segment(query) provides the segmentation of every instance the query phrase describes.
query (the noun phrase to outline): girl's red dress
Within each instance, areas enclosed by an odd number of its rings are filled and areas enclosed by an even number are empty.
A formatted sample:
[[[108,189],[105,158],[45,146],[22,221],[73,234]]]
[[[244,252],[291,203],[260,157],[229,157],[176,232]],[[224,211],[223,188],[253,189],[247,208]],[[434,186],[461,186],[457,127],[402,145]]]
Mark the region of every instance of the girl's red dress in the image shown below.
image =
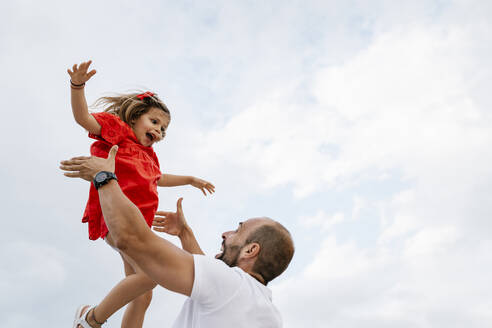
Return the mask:
[[[158,204],[157,183],[161,176],[159,163],[156,155],[152,147],[147,147],[140,144],[130,126],[121,120],[118,116],[105,112],[92,114],[101,126],[101,135],[89,134],[89,137],[97,140],[91,146],[91,155],[106,158],[110,149],[114,145],[120,146],[116,155],[115,172],[122,191],[140,210],[149,226],[151,227]],[[82,222],[88,222],[89,239],[94,240],[105,237],[108,232],[103,216],[99,200],[98,193],[93,184],[91,184],[88,201],[83,215]]]

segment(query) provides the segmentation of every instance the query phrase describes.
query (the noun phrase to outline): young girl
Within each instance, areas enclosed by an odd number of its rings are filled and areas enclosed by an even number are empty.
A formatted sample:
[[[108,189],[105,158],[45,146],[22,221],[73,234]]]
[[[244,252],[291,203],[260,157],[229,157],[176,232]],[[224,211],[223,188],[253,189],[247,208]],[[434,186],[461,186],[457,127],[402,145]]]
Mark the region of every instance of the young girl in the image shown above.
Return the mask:
[[[95,74],[95,70],[88,71],[91,60],[67,70],[70,76],[72,109],[75,121],[89,132],[89,137],[97,140],[91,145],[91,155],[105,158],[113,145],[119,146],[116,162],[115,174],[122,191],[141,211],[148,225],[151,226],[158,206],[157,186],[166,187],[190,184],[199,189],[206,195],[206,191],[213,193],[215,188],[211,183],[195,177],[161,174],[158,159],[151,146],[163,139],[170,120],[170,112],[164,103],[152,92],[129,94],[100,98],[95,104],[105,105],[105,112],[89,114],[84,92],[85,83]],[[125,254],[121,253],[126,277],[96,306],[82,306],[77,310],[74,327],[99,327],[117,310],[129,303],[123,317],[122,327],[142,327],[145,313],[150,303],[155,283]],[[104,221],[96,188],[91,184],[88,201],[82,221],[88,223],[89,239],[94,240],[102,238],[114,248],[114,243]]]

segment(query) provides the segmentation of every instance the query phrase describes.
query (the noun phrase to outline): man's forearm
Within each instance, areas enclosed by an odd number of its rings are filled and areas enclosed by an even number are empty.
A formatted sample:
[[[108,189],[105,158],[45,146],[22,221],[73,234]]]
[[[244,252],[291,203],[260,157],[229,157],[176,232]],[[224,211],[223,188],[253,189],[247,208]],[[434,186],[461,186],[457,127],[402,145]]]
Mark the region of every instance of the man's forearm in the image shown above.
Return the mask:
[[[181,234],[178,236],[181,242],[182,248],[186,251],[192,254],[198,254],[205,255],[201,248],[200,247],[193,233],[192,229],[188,226],[186,226],[183,230]]]
[[[155,235],[147,225],[140,211],[123,193],[116,180],[111,180],[98,188],[99,199],[104,218],[115,246],[135,261],[142,270],[154,281],[169,290],[190,296],[194,280],[194,258],[190,253],[181,249],[170,242]],[[110,150],[107,158],[78,156],[61,162],[60,168],[65,171],[66,177],[79,178],[92,182],[99,171],[115,172],[115,158],[119,147],[115,145]]]
[[[149,277],[162,286],[172,291],[191,296],[194,278],[194,260],[191,254],[177,247],[170,242],[155,235],[147,225],[140,211],[123,193],[116,180],[111,180],[109,183],[99,188],[98,192],[103,214],[111,236],[119,250],[134,260],[137,264]]]
[[[127,244],[130,237],[137,240],[143,238],[147,230],[149,230],[140,211],[123,193],[116,180],[111,180],[105,185],[99,188],[98,192],[102,211],[108,229],[118,248],[129,246]]]

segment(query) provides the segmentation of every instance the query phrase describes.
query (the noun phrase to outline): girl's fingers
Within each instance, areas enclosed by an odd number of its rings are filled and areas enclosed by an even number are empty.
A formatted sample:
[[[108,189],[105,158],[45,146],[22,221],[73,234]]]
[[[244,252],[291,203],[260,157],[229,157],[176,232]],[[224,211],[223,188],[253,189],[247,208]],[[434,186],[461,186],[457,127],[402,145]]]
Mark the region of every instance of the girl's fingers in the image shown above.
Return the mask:
[[[71,76],[73,75],[73,72],[69,69],[67,69],[67,73]]]
[[[77,64],[74,64],[72,68],[72,71],[75,72],[77,71]]]
[[[84,62],[80,64],[79,67],[79,71],[84,74],[86,72],[87,68],[87,64],[88,63]]]
[[[88,73],[87,74],[87,78],[89,79],[94,75],[96,74],[96,70],[93,70]]]
[[[88,69],[88,68],[92,62],[91,60],[84,62],[84,69]]]
[[[88,68],[90,64],[90,62],[88,61],[86,62],[84,62],[80,64],[79,69],[80,71],[81,69],[81,72],[85,74],[88,69]]]
[[[201,188],[200,189],[205,196],[206,196],[206,193],[203,187]]]

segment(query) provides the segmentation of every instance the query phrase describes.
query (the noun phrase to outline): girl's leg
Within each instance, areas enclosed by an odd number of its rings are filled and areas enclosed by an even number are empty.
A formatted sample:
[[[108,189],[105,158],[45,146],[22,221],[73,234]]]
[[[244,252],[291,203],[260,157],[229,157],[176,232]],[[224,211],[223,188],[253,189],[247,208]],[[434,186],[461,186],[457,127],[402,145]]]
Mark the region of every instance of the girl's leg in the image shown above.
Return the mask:
[[[142,328],[146,311],[150,304],[152,299],[152,289],[145,292],[141,295],[136,298],[128,304],[124,313],[122,321],[121,328],[133,328],[137,327]],[[141,271],[131,258],[122,255],[123,260],[125,268],[125,273],[128,277],[129,274],[136,274]]]
[[[143,323],[143,318],[146,310],[150,302],[152,290],[157,284],[152,280],[128,257],[122,255],[123,260],[125,267],[125,271],[126,277],[116,285],[94,310],[87,317],[93,316],[97,322],[104,322],[113,314],[118,310],[127,304],[139,298],[135,305],[129,307],[131,312],[128,316],[125,312],[122,327],[128,327],[123,325],[126,317],[130,317],[130,322],[134,320],[133,315],[140,322],[139,326],[134,325],[130,327],[141,327]],[[112,247],[114,244],[110,235],[108,233],[106,240]],[[145,293],[150,292],[150,297]]]

